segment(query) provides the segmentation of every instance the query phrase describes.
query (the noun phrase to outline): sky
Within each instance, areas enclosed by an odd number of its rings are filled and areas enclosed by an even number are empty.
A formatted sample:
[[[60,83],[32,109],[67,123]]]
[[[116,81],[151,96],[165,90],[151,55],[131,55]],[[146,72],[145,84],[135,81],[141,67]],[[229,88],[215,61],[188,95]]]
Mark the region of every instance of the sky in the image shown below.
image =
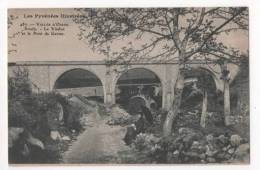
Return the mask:
[[[72,19],[62,18],[55,19],[55,18],[48,19],[28,18],[24,18],[24,15],[46,14],[50,13],[58,15],[62,13],[66,14],[70,14],[75,11],[72,9],[29,9],[9,9],[8,14],[20,17],[14,21],[14,25],[10,26],[8,34],[10,36],[14,33],[21,30],[20,24],[25,23],[29,24],[38,22],[41,23],[54,23],[58,22],[70,25],[65,28],[64,36],[49,36],[35,35],[37,36],[25,35],[23,36],[19,35],[14,38],[9,38],[9,49],[13,48],[12,47],[11,43],[15,43],[16,45],[17,52],[10,53],[8,57],[9,61],[57,61],[64,60],[68,61],[75,60],[73,61],[92,60],[101,60],[103,56],[92,51],[88,44],[83,41],[79,40],[78,36],[79,30],[78,26],[74,23]]]
[[[17,18],[13,20],[13,24],[8,30],[8,47],[11,51],[8,56],[9,62],[22,61],[85,61],[102,60],[105,58],[103,54],[98,53],[97,51],[93,51],[87,41],[79,40],[79,27],[74,23],[72,19],[68,18],[43,18],[38,16],[47,14],[51,14],[60,16],[62,14],[77,14],[75,10],[71,8],[66,8],[62,9],[8,9],[8,15]],[[64,27],[63,36],[57,35],[53,36],[37,35],[21,35],[21,32],[34,32],[32,31],[22,31],[24,28],[24,24],[27,24],[27,28],[35,27],[30,24],[37,24],[35,23],[46,24],[56,24],[56,23],[68,25]],[[229,35],[224,35],[220,37],[220,40],[232,47],[241,49],[241,51],[246,52],[248,49],[248,37],[247,33],[240,32],[236,32]],[[43,27],[38,27],[36,26],[39,32],[39,28],[43,29]],[[120,41],[117,46],[122,42]],[[15,34],[15,37],[11,37]],[[45,32],[41,30],[40,32]],[[132,39],[127,40],[131,41]],[[46,27],[50,28],[49,26]]]

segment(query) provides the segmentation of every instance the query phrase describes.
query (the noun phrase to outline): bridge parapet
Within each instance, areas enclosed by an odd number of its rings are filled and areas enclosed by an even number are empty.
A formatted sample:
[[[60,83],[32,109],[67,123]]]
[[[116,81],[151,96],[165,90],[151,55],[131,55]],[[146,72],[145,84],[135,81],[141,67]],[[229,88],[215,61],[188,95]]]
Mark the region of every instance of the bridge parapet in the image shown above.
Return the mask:
[[[104,92],[104,102],[108,104],[115,104],[116,85],[118,80],[122,74],[131,69],[141,68],[149,70],[155,74],[160,80],[162,87],[162,108],[169,109],[174,98],[174,85],[176,81],[178,72],[178,62],[169,62],[165,63],[161,62],[149,62],[145,63],[139,62],[133,63],[129,63],[125,67],[124,63],[116,63],[112,64],[105,61],[25,61],[21,62],[9,63],[9,74],[11,74],[11,70],[15,69],[15,68],[20,66],[25,67],[29,70],[29,77],[34,84],[45,91],[49,91],[53,90],[56,80],[62,75],[66,72],[75,69],[83,69],[91,72],[97,76],[102,83]],[[199,60],[195,60],[188,63],[191,68],[201,68],[206,70],[210,72],[216,84],[217,89],[223,91],[223,82],[220,78],[220,73],[221,71],[219,65],[213,62],[207,62]],[[228,67],[231,73],[230,83],[234,80],[240,68],[235,64],[229,62]]]

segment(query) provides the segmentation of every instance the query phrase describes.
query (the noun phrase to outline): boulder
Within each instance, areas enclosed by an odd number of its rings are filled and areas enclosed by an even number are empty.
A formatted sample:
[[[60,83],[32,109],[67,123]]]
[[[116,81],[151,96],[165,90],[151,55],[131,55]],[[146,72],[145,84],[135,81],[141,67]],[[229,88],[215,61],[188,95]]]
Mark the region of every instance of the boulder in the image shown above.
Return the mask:
[[[42,149],[43,151],[45,149],[44,145],[42,141],[34,137],[29,133],[28,134],[28,138],[25,140],[32,145],[36,146]]]
[[[216,154],[215,158],[219,161],[225,160],[225,154],[227,153],[224,152],[220,152]]]
[[[242,162],[249,162],[250,158],[250,147],[249,143],[245,143],[247,144],[243,144],[239,145],[239,146],[234,153],[233,157],[235,161]]]
[[[30,150],[27,144],[24,144],[23,147],[22,151],[21,149],[21,154],[26,157],[28,157],[30,154]]]
[[[200,159],[204,160],[206,158],[206,154],[203,153],[199,155]]]
[[[79,119],[79,122],[82,127],[84,127],[88,126],[88,115],[87,114],[83,114]]]
[[[221,135],[217,137],[217,144],[221,147],[227,146],[229,144],[229,140],[228,137],[224,136],[225,135]]]
[[[137,135],[136,128],[134,124],[130,125],[128,128],[127,126],[127,131],[125,136],[124,139],[123,139],[126,144],[126,145],[130,145],[135,139]]]
[[[193,115],[197,115],[198,114],[196,109],[194,112],[190,111],[188,111],[188,114]]]
[[[129,114],[123,109],[116,105],[117,106],[112,107],[110,111],[112,117],[113,116],[115,118],[121,117],[124,116],[128,116]]]
[[[188,149],[192,146],[193,142],[193,141],[197,141],[199,137],[198,138],[199,134],[195,133],[192,129],[188,128],[181,127],[183,128],[179,128],[178,132],[180,136],[181,140],[182,143],[184,148],[182,149]]]
[[[231,145],[229,145],[227,146],[222,148],[222,151],[226,151],[231,148]]]
[[[191,149],[195,148],[199,148],[200,144],[198,141],[193,141],[191,148]]]
[[[204,153],[206,150],[205,146],[203,146],[200,142],[196,141],[193,141],[193,142],[190,148],[191,150],[192,151],[200,153]]]
[[[181,153],[184,155],[185,155],[186,159],[186,161],[191,162],[196,162],[200,161],[200,160],[205,158],[205,154],[201,154],[196,152],[190,151],[186,152]]]
[[[70,100],[68,100],[70,104],[73,104],[84,107],[87,105],[81,100],[80,100],[78,96],[72,96],[72,97],[68,99]]]
[[[206,153],[205,154],[210,157],[213,156],[218,152],[212,145],[208,144],[207,146],[206,144]]]
[[[173,155],[179,155],[179,151],[177,150],[176,149],[173,153]]]
[[[224,159],[227,160],[229,160],[231,157],[231,155],[227,153],[227,154],[224,155]]]
[[[58,113],[58,117],[59,115],[58,120],[61,121],[64,119],[64,115],[63,106],[59,103],[57,103]]]
[[[192,129],[183,127],[181,128],[179,128],[178,133],[181,135],[185,135],[194,133],[194,131]]]
[[[91,104],[90,105],[89,100],[85,99],[83,96],[77,95],[75,95],[70,98],[69,99],[68,101],[71,106],[75,109],[76,108],[78,108],[77,111],[85,113],[97,113],[97,108],[96,110],[97,104]]]
[[[206,140],[208,143],[212,143],[214,139],[214,136],[211,134],[210,134],[206,136]]]
[[[24,132],[24,128],[14,127],[9,127],[8,130],[8,146],[9,148],[13,147],[14,143],[19,139],[20,134]]]
[[[51,131],[50,135],[51,139],[56,140],[60,140],[61,138],[61,136],[59,132],[57,131]]]
[[[236,135],[232,135],[230,138],[230,144],[234,147],[236,147],[240,145],[242,139],[239,135],[235,134]]]
[[[207,159],[206,157],[206,161],[210,163],[216,163],[216,159],[212,157],[208,157]]]
[[[233,154],[235,151],[235,149],[234,148],[230,148],[228,151],[229,154]]]
[[[10,127],[8,130],[8,136],[9,134],[8,141],[9,146],[7,147],[11,148],[17,140],[19,140],[21,134],[23,134],[22,137],[26,141],[30,144],[38,147],[42,149],[43,150],[45,148],[43,142],[40,140],[36,138],[29,132],[24,130],[24,128],[18,128]],[[26,151],[26,148],[25,149]]]
[[[64,136],[63,135],[62,140],[66,141],[70,141],[72,139],[68,136]]]

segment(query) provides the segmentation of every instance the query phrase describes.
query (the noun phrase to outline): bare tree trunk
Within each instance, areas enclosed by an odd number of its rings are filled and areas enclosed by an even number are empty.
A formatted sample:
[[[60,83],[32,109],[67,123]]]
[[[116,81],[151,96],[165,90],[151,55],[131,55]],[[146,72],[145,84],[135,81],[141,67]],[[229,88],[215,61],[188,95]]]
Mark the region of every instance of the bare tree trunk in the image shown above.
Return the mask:
[[[164,123],[163,130],[163,134],[164,136],[168,136],[170,135],[172,130],[172,126],[173,122],[178,115],[179,111],[179,108],[181,104],[182,94],[184,86],[184,76],[182,72],[180,71],[179,71],[177,80],[175,85],[174,92],[174,100],[172,105],[168,113],[167,114],[166,119]]]
[[[224,108],[225,124],[226,126],[230,125],[230,97],[229,82],[226,80],[224,80]]]
[[[206,90],[203,91],[203,95],[202,110],[200,122],[201,127],[205,128],[206,126],[206,122],[207,112],[207,107],[208,99],[207,95],[208,97],[207,92]]]
[[[224,61],[224,63],[220,65],[222,73],[222,77],[224,84],[224,90],[223,88],[224,96],[224,111],[225,125],[227,126],[231,124],[230,121],[230,91],[229,86],[230,72],[227,67],[227,61]]]

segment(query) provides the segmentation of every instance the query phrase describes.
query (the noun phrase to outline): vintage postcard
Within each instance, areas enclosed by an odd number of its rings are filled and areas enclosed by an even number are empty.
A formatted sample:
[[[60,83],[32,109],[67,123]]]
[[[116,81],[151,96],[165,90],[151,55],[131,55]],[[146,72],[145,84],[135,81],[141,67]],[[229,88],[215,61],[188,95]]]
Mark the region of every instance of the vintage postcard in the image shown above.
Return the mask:
[[[240,7],[135,8],[8,8],[8,144],[9,164],[112,164],[250,164],[249,65],[249,16],[249,8]]]

